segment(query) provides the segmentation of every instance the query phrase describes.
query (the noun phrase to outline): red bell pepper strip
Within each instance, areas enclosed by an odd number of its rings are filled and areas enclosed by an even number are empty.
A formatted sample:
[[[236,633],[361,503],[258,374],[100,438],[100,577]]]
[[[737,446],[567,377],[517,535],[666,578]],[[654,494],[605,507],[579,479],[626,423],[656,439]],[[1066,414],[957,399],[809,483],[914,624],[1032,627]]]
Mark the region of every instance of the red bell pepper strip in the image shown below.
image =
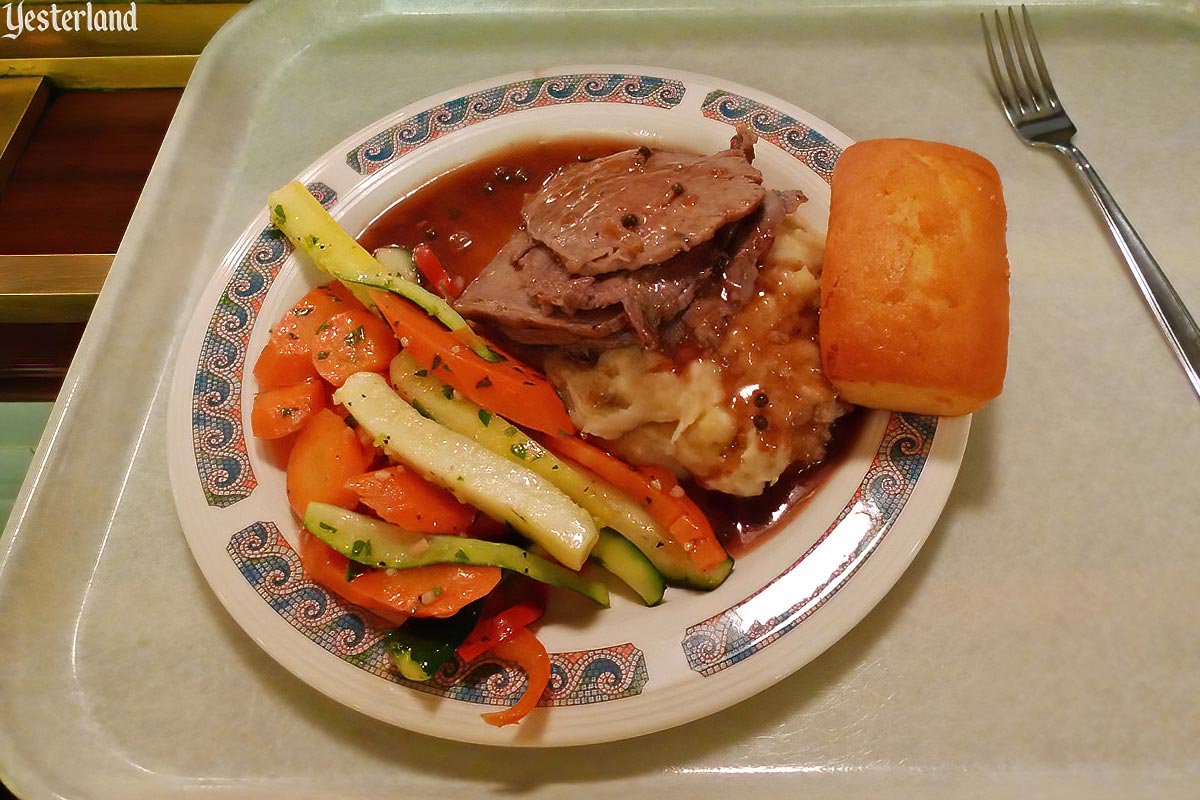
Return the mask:
[[[549,655],[540,640],[524,627],[516,630],[510,638],[493,647],[494,654],[502,660],[517,664],[525,671],[528,679],[526,690],[516,703],[505,710],[481,715],[488,724],[500,727],[518,722],[536,707],[549,683],[551,671]]]
[[[541,617],[544,609],[530,602],[521,602],[495,615],[480,621],[456,651],[458,656],[466,663],[470,663],[498,644],[508,640],[517,631],[525,628]]]
[[[461,276],[451,275],[446,269],[429,244],[423,243],[413,248],[412,254],[416,268],[442,297],[455,300],[461,294],[465,287],[465,283]]]

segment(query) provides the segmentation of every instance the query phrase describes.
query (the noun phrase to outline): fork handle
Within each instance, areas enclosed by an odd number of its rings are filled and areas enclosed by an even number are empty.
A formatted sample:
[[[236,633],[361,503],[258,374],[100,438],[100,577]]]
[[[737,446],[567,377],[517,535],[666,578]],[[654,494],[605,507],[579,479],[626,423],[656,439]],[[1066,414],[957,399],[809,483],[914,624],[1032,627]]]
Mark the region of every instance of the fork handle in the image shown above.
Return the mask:
[[[1056,146],[1058,150],[1072,161],[1099,206],[1135,280],[1174,352],[1184,369],[1196,394],[1200,398],[1200,330],[1185,305],[1132,225],[1080,149],[1072,144]]]

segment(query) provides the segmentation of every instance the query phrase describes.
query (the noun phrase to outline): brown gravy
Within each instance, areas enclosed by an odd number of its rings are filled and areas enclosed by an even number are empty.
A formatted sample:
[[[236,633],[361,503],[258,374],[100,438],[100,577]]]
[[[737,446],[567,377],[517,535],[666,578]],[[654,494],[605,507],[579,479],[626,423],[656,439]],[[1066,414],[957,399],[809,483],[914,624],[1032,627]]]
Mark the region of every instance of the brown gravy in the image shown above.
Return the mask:
[[[572,162],[597,158],[638,146],[639,142],[631,139],[590,138],[561,140],[514,146],[444,174],[399,200],[368,225],[358,239],[364,248],[373,252],[376,248],[394,245],[410,248],[427,242],[447,270],[469,281],[476,277],[510,238],[521,222],[520,210],[527,195],[537,190],[554,171]]]
[[[857,439],[862,427],[863,411],[856,409],[834,422],[824,460],[802,469],[793,467],[784,472],[778,481],[759,496],[744,498],[707,490],[690,483],[686,486],[687,495],[695,501],[708,518],[721,542],[736,560],[765,542],[805,507],[825,483],[835,467],[843,461]]]
[[[368,225],[357,240],[369,251],[392,244],[409,248],[428,242],[448,271],[469,281],[476,278],[521,224],[520,210],[527,195],[537,190],[554,171],[576,161],[597,158],[639,145],[637,140],[605,138],[561,140],[515,146],[443,174],[399,200]],[[764,542],[798,513],[824,484],[834,467],[842,461],[860,432],[863,413],[855,411],[839,420],[834,426],[825,459],[818,464],[785,472],[778,482],[757,497],[740,498],[688,485],[686,490],[708,517],[719,538],[736,560]]]

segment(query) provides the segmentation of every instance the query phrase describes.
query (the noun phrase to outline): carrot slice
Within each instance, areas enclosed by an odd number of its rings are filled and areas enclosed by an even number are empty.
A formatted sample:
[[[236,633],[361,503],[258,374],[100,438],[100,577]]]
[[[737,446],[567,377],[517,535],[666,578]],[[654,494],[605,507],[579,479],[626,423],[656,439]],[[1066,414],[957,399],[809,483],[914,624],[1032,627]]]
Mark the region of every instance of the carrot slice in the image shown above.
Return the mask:
[[[334,315],[316,329],[311,341],[311,359],[316,371],[326,380],[338,388],[354,373],[363,371],[380,372],[386,369],[399,350],[397,342],[387,324],[364,309],[355,309]]]
[[[707,518],[699,507],[685,493],[672,472],[666,468],[654,466],[642,466],[636,470],[648,479],[652,487],[659,487],[679,510],[679,516],[668,524],[669,533],[674,540],[683,547],[700,569],[706,570],[716,566],[728,558],[728,554],[717,538]],[[666,512],[665,519],[675,512]]]
[[[371,290],[370,297],[398,337],[403,348],[427,370],[477,404],[519,425],[552,434],[570,434],[576,431],[562,401],[546,378],[536,371],[509,358],[490,363],[471,350],[463,340],[448,330],[417,306],[398,296],[378,290]]]
[[[375,614],[391,624],[400,625],[410,616],[449,617],[468,604],[490,593],[500,581],[501,571],[496,567],[449,564],[439,564],[401,570],[366,569],[362,572],[348,559],[306,531],[301,531],[298,551],[306,576],[346,600]]]
[[[543,608],[531,602],[521,602],[493,616],[481,620],[458,648],[456,652],[460,659],[467,663],[471,662],[498,644],[512,637],[516,630],[527,627],[542,616]]]
[[[258,382],[260,389],[272,389],[296,385],[310,378],[317,378],[318,374],[313,365],[311,356],[307,351],[301,352],[291,351],[275,339],[270,339],[260,354],[253,368],[253,374]]]
[[[373,450],[363,446],[355,432],[332,410],[326,408],[318,411],[299,432],[289,455],[286,471],[287,496],[294,512],[301,518],[309,502],[323,502],[350,508],[356,505],[357,495],[344,486],[349,479],[364,472],[369,468]]]
[[[489,724],[500,727],[518,722],[536,707],[548,685],[551,672],[549,655],[540,640],[526,628],[519,628],[506,640],[493,647],[492,652],[499,658],[516,664],[524,670],[528,679],[526,690],[515,704],[502,711],[482,715],[483,720]]]
[[[263,389],[292,385],[316,375],[310,351],[311,340],[319,328],[335,314],[351,309],[364,308],[339,281],[311,290],[283,315],[271,330],[269,340],[254,366],[253,373]]]
[[[431,483],[412,470],[400,465],[395,465],[356,476],[347,482],[346,487],[356,493],[362,503],[369,507],[384,520],[414,532],[445,534],[459,534],[469,530],[476,517],[475,509],[458,501],[450,492]]]
[[[326,392],[323,383],[314,377],[295,385],[261,392],[255,396],[251,413],[251,428],[254,436],[263,439],[274,439],[281,438],[297,431],[320,410],[327,405]]]
[[[692,500],[687,496],[670,471],[659,467],[642,467],[635,469],[609,453],[578,438],[566,437],[543,437],[543,444],[558,455],[573,461],[590,470],[635,498],[669,533],[701,570],[711,569],[726,560],[727,554],[717,538],[708,520]]]

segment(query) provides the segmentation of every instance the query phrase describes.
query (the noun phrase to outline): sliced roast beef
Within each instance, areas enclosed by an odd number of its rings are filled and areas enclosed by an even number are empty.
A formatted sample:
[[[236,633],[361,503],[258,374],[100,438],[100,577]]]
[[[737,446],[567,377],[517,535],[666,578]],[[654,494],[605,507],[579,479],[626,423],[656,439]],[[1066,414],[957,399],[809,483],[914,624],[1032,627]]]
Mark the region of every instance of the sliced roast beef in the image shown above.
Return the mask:
[[[753,296],[760,263],[774,243],[779,224],[805,200],[803,193],[768,191],[757,214],[743,223],[740,230],[736,232],[730,245],[730,257],[720,277],[709,284],[684,313],[683,321],[695,339],[705,346],[713,346],[732,315]]]
[[[522,212],[529,235],[553,251],[571,275],[595,275],[635,269],[663,262],[712,238],[717,230],[754,212],[764,197],[761,173],[750,164],[750,147],[739,137],[732,148],[708,157],[642,148],[567,167],[551,178],[542,189],[527,200]]]
[[[660,345],[659,328],[682,313],[725,257],[712,243],[706,243],[667,262],[632,273],[627,272],[598,278],[570,276],[550,250],[534,242],[525,232],[518,232],[456,302],[457,310],[470,317],[488,319],[510,338],[529,344],[582,344],[592,346],[614,346],[629,342],[630,336],[612,336],[630,329],[646,346]],[[596,340],[607,338],[611,341],[600,343]]]
[[[460,297],[455,305],[465,316],[489,321],[509,338],[522,343],[563,345],[577,350],[594,350],[637,342],[664,350],[688,336],[706,345],[714,344],[734,312],[753,296],[759,265],[774,241],[778,223],[804,199],[798,192],[763,191],[759,173],[751,167],[753,136],[738,134],[731,143],[731,149],[708,158],[668,152],[629,151],[563,171],[525,204],[524,213],[530,228],[518,231]],[[666,176],[688,175],[689,186],[706,187],[691,203],[688,192],[674,192]],[[630,208],[640,209],[637,224],[608,225],[614,214],[633,214]],[[683,224],[690,233],[675,237],[661,235],[665,225]]]
[[[531,287],[555,280],[564,273],[556,260],[544,258],[544,248],[539,248],[528,237],[517,234],[497,255],[490,264],[466,289],[456,302],[456,308],[468,317],[490,321],[512,340],[528,344],[570,346],[593,342],[600,346],[611,346],[632,341],[627,320],[620,306],[569,313],[537,300]]]

